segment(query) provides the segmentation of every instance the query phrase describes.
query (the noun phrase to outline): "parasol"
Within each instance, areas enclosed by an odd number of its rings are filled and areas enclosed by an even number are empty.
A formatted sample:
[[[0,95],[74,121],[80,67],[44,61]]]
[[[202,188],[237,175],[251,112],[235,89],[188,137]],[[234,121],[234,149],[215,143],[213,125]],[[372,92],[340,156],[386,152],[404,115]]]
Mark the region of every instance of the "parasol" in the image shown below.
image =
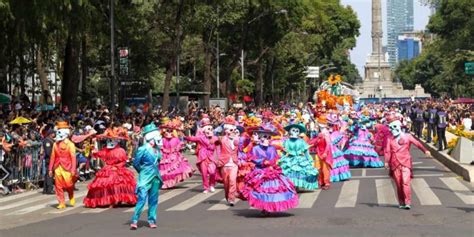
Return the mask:
[[[11,102],[11,96],[7,94],[3,93],[0,93],[0,104],[7,104]]]
[[[32,121],[24,117],[22,117],[20,116],[9,122],[9,124],[24,124],[31,123]]]

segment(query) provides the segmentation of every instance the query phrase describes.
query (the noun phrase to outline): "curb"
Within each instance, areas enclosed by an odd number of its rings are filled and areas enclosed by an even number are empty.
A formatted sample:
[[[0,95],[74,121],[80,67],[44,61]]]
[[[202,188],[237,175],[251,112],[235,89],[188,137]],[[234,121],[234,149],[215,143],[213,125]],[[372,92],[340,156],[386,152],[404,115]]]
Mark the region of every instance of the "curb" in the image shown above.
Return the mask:
[[[469,183],[474,183],[474,166],[473,166],[466,164],[462,164],[457,161],[447,154],[442,152],[438,151],[436,147],[432,145],[427,143],[424,140],[414,137],[419,141],[429,150],[433,157],[453,172],[462,177],[466,181],[471,182]]]

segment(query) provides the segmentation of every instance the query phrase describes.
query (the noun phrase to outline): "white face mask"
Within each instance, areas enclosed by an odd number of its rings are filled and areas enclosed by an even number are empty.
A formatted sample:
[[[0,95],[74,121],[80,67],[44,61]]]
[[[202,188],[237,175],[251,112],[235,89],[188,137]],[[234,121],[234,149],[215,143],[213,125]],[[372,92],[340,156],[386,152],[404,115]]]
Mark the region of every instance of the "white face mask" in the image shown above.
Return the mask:
[[[298,137],[300,133],[300,129],[294,127],[290,129],[289,134],[290,138],[298,138]]]
[[[401,127],[401,122],[397,120],[398,121],[394,121],[389,124],[389,127],[390,131],[394,137],[396,137],[400,136],[401,132],[402,132]]]
[[[66,139],[69,135],[70,132],[69,129],[59,129],[56,131],[56,135],[55,140],[58,141],[62,141]]]
[[[106,147],[109,149],[111,149],[115,147],[118,143],[118,141],[113,139],[108,139],[107,142]]]
[[[213,135],[213,133],[212,126],[205,126],[203,129],[203,133],[204,133],[206,137],[212,137]]]
[[[149,142],[149,143],[154,145],[158,147],[159,149],[162,145],[162,137],[160,132],[158,131],[154,131],[145,135],[145,141]]]

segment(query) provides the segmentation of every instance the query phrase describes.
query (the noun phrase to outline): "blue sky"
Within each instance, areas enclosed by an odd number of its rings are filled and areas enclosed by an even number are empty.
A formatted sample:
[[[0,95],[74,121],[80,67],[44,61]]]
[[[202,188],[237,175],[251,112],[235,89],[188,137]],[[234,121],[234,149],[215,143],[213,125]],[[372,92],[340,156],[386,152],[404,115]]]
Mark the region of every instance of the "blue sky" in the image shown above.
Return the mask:
[[[362,77],[364,76],[364,65],[368,55],[371,53],[371,0],[341,0],[342,5],[350,5],[357,14],[361,24],[360,35],[357,39],[357,45],[351,52],[351,60],[357,67]],[[429,20],[430,10],[427,6],[422,6],[419,0],[414,0],[414,30],[424,30]],[[383,39],[384,45],[386,45],[387,39],[387,33],[386,0],[381,0],[382,4],[382,16],[383,32],[384,34]]]

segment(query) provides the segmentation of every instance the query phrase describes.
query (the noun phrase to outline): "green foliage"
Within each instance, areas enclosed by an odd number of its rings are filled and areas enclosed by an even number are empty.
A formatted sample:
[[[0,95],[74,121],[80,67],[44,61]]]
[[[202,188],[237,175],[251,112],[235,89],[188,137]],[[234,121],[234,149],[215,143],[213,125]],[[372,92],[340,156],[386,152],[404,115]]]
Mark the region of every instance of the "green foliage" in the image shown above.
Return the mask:
[[[176,90],[176,71],[177,55],[180,55],[180,81],[179,90],[214,91],[217,69],[216,41],[219,35],[220,61],[220,71],[221,95],[229,95],[238,90],[240,95],[262,94],[265,99],[273,92],[267,88],[274,84],[275,99],[288,98],[288,95],[315,85],[315,81],[305,81],[304,66],[332,63],[338,68],[331,73],[340,73],[345,81],[353,82],[358,72],[347,56],[347,51],[354,47],[360,24],[353,10],[349,7],[342,6],[338,0],[318,0],[284,1],[263,0],[247,1],[223,0],[190,1],[186,0],[172,1],[161,0],[151,1],[130,0],[126,1],[115,1],[115,46],[129,48],[130,74],[129,79],[148,81],[155,92],[163,92],[167,87],[171,91]],[[37,50],[42,49],[45,60],[45,68],[56,69],[64,85],[73,85],[62,92],[65,96],[84,88],[76,88],[84,67],[86,74],[86,90],[81,92],[84,98],[97,97],[107,100],[110,71],[110,16],[109,1],[73,0],[0,0],[0,25],[5,33],[0,36],[0,69],[11,68],[11,77],[18,81],[28,73],[37,70],[34,60]],[[245,80],[240,80],[240,59],[242,50],[245,51]],[[76,103],[79,96],[68,96],[68,103]],[[68,56],[77,64],[66,66]],[[65,50],[67,45],[73,47],[72,51]]]

